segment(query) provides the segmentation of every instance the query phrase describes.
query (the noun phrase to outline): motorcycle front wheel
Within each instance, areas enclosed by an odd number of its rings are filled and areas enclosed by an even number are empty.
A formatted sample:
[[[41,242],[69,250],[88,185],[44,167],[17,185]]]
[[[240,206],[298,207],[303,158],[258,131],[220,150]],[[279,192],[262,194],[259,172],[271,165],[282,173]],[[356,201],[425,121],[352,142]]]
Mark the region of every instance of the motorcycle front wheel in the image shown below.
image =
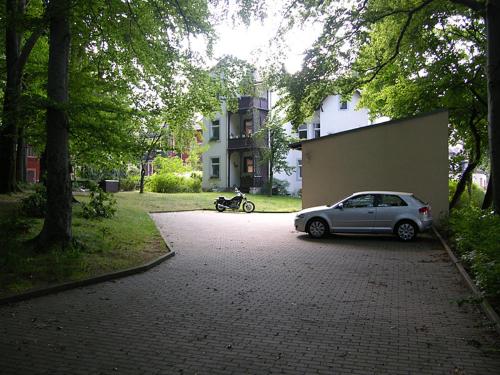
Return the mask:
[[[225,207],[219,204],[215,204],[215,207],[218,212],[223,212],[225,211]]]
[[[249,213],[253,212],[255,210],[255,206],[253,202],[249,201],[246,201],[243,206],[243,208],[244,212]]]

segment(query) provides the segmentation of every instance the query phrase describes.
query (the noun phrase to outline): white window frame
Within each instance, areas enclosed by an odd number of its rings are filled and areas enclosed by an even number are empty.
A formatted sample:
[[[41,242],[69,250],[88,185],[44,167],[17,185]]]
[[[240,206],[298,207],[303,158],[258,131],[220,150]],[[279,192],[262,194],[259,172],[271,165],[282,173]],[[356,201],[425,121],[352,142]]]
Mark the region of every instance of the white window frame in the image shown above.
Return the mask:
[[[321,135],[321,124],[319,123],[314,123],[313,126],[313,130],[314,138],[319,138]],[[319,133],[316,133],[317,132]]]
[[[308,129],[307,124],[303,124],[298,127],[297,131],[299,139],[308,139]],[[306,137],[305,138],[301,138],[300,136],[301,130],[302,132],[306,131],[305,132]]]
[[[221,159],[219,156],[215,156],[210,158],[210,178],[216,179],[220,179],[221,171]],[[216,175],[212,172],[214,172],[213,166],[217,165],[218,167],[218,175]],[[218,163],[214,163],[214,159],[218,159]]]
[[[297,171],[296,176],[297,174],[297,180],[301,181],[303,177],[302,176],[303,173],[302,168],[303,167],[302,163],[302,159],[298,159],[297,162]]]
[[[210,132],[210,140],[215,141],[220,141],[220,120],[218,119],[211,121]],[[218,137],[216,138],[214,138],[214,128],[217,128],[218,130]]]

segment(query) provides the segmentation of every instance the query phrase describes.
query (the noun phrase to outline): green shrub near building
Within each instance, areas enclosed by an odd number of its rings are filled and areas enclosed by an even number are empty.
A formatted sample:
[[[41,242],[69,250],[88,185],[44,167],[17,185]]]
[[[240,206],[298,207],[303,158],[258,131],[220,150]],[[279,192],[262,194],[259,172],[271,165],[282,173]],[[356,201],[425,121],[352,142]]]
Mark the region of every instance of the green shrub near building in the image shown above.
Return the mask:
[[[461,208],[453,210],[450,215],[449,222],[449,227],[452,243],[465,265],[470,271],[474,279],[476,284],[484,293],[486,297],[490,298],[496,306],[500,306],[500,217],[491,212],[485,211],[473,206],[466,206]]]

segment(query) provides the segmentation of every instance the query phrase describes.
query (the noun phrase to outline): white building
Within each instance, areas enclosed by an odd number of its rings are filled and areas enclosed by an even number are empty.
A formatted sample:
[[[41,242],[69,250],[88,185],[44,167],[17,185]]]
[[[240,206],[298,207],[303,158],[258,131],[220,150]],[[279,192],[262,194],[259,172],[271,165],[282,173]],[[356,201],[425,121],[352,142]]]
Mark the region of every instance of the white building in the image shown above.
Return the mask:
[[[259,163],[259,148],[265,147],[262,141],[256,143],[252,136],[264,123],[271,107],[271,93],[263,90],[258,97],[240,97],[239,102],[239,108],[236,113],[227,112],[224,102],[222,110],[213,120],[204,119],[205,128],[203,135],[204,143],[210,146],[207,152],[203,153],[203,180],[202,187],[206,190],[224,190],[236,186],[246,190],[259,190],[268,180],[268,167]],[[356,91],[349,101],[342,101],[339,95],[332,95],[325,98],[308,123],[300,126],[298,132],[294,132],[290,123],[284,125],[288,134],[292,134],[299,139],[311,139],[364,126],[370,123],[368,110],[356,108],[360,98],[360,93]],[[289,194],[298,195],[302,186],[302,155],[300,150],[290,150],[288,157],[288,164],[295,168],[290,176],[283,173],[275,174],[274,178],[289,181]]]
[[[267,140],[259,140],[252,136],[264,125],[269,111],[269,92],[263,89],[253,97],[249,96],[241,96],[238,101],[238,109],[234,112],[227,111],[226,103],[222,102],[222,109],[213,120],[204,119],[205,129],[203,133],[204,144],[209,144],[209,149],[202,156],[203,172],[202,189],[207,190],[225,190],[237,186],[243,191],[258,190],[264,186],[268,178],[268,167],[259,163],[260,149],[267,147]]]
[[[357,90],[349,101],[342,101],[340,95],[332,95],[325,98],[308,123],[302,125],[298,128],[298,132],[293,132],[291,124],[289,123],[285,125],[288,133],[293,135],[300,140],[312,139],[356,128],[365,126],[371,123],[369,119],[369,113],[367,109],[356,109],[360,98],[360,94]],[[288,189],[291,194],[296,195],[299,193],[302,187],[302,152],[298,150],[290,150],[288,157],[288,164],[296,168],[290,176],[283,173],[276,174],[275,178],[288,181],[289,185]],[[385,121],[381,119],[377,121]]]

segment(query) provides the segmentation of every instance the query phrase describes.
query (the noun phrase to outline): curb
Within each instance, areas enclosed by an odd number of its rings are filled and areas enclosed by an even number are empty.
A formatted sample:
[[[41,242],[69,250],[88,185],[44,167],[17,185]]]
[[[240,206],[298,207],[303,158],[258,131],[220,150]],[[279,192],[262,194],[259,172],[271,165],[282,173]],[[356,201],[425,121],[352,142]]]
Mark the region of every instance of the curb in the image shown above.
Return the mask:
[[[45,288],[33,289],[22,293],[0,298],[0,305],[18,302],[25,300],[43,296],[68,290],[90,285],[112,280],[145,272],[175,255],[174,251],[170,250],[169,246],[165,243],[166,247],[170,252],[142,265],[111,273],[109,273],[89,278],[76,281],[59,284]]]
[[[435,234],[440,241],[442,245],[446,250],[453,263],[454,263],[469,288],[472,292],[476,298],[480,299],[481,301],[480,305],[486,315],[491,321],[494,325],[494,327],[498,334],[500,334],[500,317],[496,312],[478,289],[463,266],[462,265],[460,260],[458,260],[453,252],[446,242],[436,229],[434,226],[433,230]]]

